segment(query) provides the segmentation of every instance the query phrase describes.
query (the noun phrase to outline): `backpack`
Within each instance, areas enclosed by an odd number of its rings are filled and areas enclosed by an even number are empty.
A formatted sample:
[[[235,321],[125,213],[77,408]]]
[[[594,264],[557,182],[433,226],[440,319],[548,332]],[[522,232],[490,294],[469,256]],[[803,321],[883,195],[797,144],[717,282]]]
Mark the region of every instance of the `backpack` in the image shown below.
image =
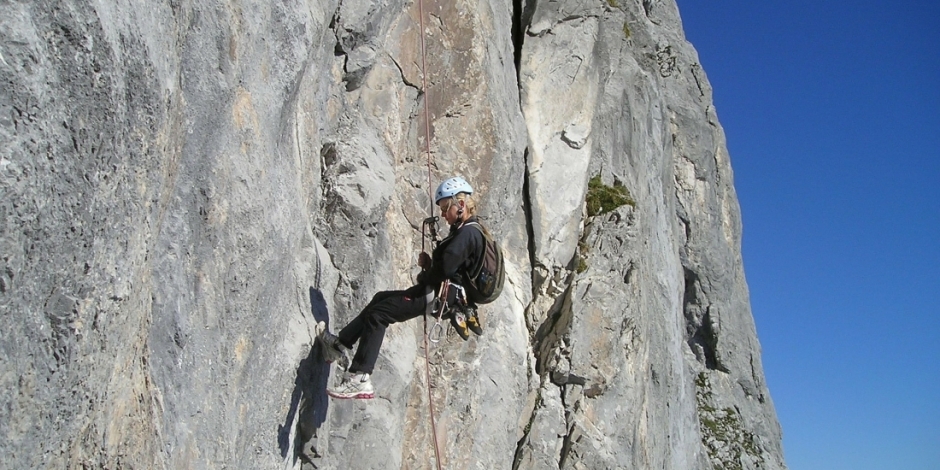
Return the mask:
[[[465,225],[477,228],[483,234],[485,247],[483,255],[469,275],[469,285],[466,286],[469,299],[473,304],[486,304],[494,301],[501,293],[505,277],[503,255],[499,245],[486,228],[477,222],[472,222]]]

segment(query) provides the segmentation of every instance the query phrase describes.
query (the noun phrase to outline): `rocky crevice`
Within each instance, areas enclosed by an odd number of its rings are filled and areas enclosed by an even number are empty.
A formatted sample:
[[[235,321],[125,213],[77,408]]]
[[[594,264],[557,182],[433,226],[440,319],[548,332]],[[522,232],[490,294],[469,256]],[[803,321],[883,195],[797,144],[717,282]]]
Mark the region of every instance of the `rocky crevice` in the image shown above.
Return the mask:
[[[612,378],[606,372],[585,364],[574,366],[572,339],[570,335],[572,324],[576,317],[573,296],[578,282],[590,283],[579,268],[579,259],[590,257],[591,248],[598,249],[588,238],[596,242],[597,228],[590,226],[595,217],[589,217],[580,243],[584,244],[583,252],[579,251],[565,269],[556,269],[554,276],[541,280],[542,289],[536,292],[535,301],[529,308],[539,308],[538,299],[551,299],[551,306],[547,310],[545,321],[539,325],[532,340],[540,386],[540,394],[529,417],[526,431],[517,446],[514,468],[521,468],[524,463],[532,465],[531,460],[526,460],[526,454],[531,452],[530,430],[545,419],[543,415],[554,412],[556,407],[563,413],[563,421],[558,423],[557,444],[557,468],[570,468],[571,462],[579,461],[579,445],[584,437],[581,420],[588,419],[583,415],[582,400],[598,398],[605,393]],[[618,341],[627,355],[636,350],[639,340],[637,326],[631,318],[625,317],[619,326]],[[630,261],[618,279],[629,285],[634,274],[635,264]],[[554,389],[550,395],[559,397],[560,403],[551,403],[541,400],[542,392],[549,387]],[[618,223],[623,222],[632,223],[632,216],[624,218],[619,212],[602,215]],[[544,434],[537,439],[546,439]]]
[[[526,221],[526,243],[529,265],[533,270],[528,274],[532,282],[532,295],[534,299],[538,294],[535,267],[539,264],[535,245],[536,241],[533,224],[533,205],[531,197],[531,185],[529,165],[529,151],[527,147],[524,151],[525,169],[522,190],[523,211]],[[519,76],[526,33],[535,2],[523,0],[513,0],[511,36],[513,45],[513,61],[515,69],[516,86],[519,87]],[[521,418],[526,424],[523,429],[522,436],[516,444],[512,469],[517,470],[522,463],[525,449],[531,427],[535,419],[540,400],[540,395],[536,395],[534,399],[534,407],[527,409],[528,415]],[[528,313],[526,317],[529,334],[529,343],[533,351],[539,351],[539,346],[545,333],[541,330],[547,325],[536,326],[530,323]],[[540,376],[538,382],[542,381],[540,367],[542,360],[539,354],[535,354],[534,372]],[[522,103],[518,102],[521,110]],[[531,308],[531,303],[526,309]]]
[[[718,342],[717,319],[713,317],[712,307],[709,303],[698,275],[689,268],[684,268],[684,277],[685,283],[683,301],[685,318],[687,323],[687,343],[694,355],[707,369],[728,372],[728,368],[721,363],[718,351]]]

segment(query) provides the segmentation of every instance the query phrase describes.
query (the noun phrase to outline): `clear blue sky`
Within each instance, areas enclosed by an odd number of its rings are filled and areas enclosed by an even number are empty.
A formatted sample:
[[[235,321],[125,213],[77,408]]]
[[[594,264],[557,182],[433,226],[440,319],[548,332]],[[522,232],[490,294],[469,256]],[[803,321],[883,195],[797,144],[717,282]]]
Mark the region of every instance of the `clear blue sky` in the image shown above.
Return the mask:
[[[940,113],[940,1],[834,0],[804,1],[678,0],[686,34],[697,50],[714,91],[717,112],[727,136],[744,223],[744,261],[767,379],[784,434],[784,450],[790,470],[940,470]]]

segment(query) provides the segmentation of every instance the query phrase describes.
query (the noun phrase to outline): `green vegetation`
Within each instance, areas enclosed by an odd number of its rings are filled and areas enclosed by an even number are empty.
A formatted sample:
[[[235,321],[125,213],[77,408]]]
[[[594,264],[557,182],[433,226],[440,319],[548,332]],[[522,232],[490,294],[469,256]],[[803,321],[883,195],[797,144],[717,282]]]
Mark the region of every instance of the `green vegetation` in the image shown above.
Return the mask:
[[[608,5],[612,8],[619,8],[620,6],[617,0],[607,0]]]
[[[701,372],[696,378],[696,389],[697,407],[703,444],[706,448],[710,459],[716,468],[731,470],[739,470],[743,469],[742,456],[746,454],[750,456],[752,461],[762,464],[764,460],[760,448],[756,445],[757,439],[754,434],[743,428],[740,414],[735,408],[727,407],[719,410],[709,403],[714,398],[711,389],[711,385],[705,372]]]
[[[697,389],[697,397],[700,403],[703,398],[706,399],[712,396],[709,382],[707,376],[705,372],[700,372],[696,378],[695,382]]]
[[[586,260],[589,252],[589,247],[583,239],[578,242],[578,263],[576,267],[576,271],[579,275],[584,272],[588,269],[588,265]]]
[[[626,39],[629,39],[631,35],[631,31],[627,22],[624,22],[623,27],[623,32]]]
[[[590,179],[586,198],[587,208],[587,216],[593,217],[616,209],[627,204],[635,208],[635,203],[626,187],[618,181],[612,186],[604,185],[599,174]]]

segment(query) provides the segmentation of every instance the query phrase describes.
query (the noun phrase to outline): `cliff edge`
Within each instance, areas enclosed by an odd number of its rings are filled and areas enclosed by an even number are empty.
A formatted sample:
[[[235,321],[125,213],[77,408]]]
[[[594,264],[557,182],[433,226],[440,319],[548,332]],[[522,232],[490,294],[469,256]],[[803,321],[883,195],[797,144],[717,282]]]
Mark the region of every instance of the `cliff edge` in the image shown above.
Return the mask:
[[[672,0],[453,1],[357,0],[330,1],[172,0],[164,2],[4,1],[0,27],[0,447],[5,468],[436,468],[424,364],[430,361],[437,436],[444,468],[513,468],[784,469],[781,432],[764,378],[741,257],[741,222],[729,158],[707,81]],[[425,353],[421,320],[390,327],[374,377],[378,397],[371,401],[328,401],[323,392],[332,370],[319,359],[311,334],[318,320],[338,328],[356,315],[377,290],[410,286],[428,206],[429,185],[459,173],[474,184],[484,221],[502,243],[508,276],[501,298],[482,308],[484,334],[464,342],[452,332]]]

